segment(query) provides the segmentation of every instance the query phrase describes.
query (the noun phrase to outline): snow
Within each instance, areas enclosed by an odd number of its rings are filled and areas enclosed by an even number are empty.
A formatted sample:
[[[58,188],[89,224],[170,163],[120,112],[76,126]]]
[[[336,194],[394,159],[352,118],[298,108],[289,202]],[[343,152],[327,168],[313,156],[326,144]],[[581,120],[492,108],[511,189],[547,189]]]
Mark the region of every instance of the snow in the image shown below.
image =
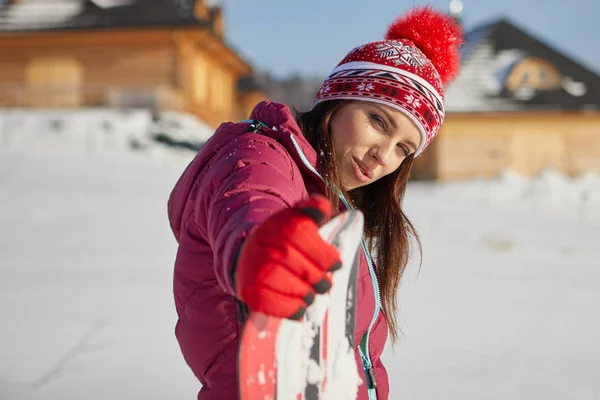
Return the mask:
[[[49,129],[11,129],[0,149],[0,398],[14,400],[102,399],[111,398],[152,399],[195,398],[199,385],[183,360],[174,337],[175,312],[171,292],[172,267],[176,248],[165,213],[168,194],[193,152],[174,150],[152,142],[140,133],[148,145],[144,151],[132,151],[121,138],[114,139],[112,150],[96,136],[90,123],[52,140]],[[392,353],[391,345],[384,356],[394,399],[596,399],[600,397],[600,320],[595,317],[600,299],[600,178],[593,174],[570,179],[550,170],[529,181],[508,171],[495,181],[473,181],[442,184],[414,183],[407,192],[406,211],[423,238],[423,263],[419,270],[417,252],[409,267],[399,295],[403,337]],[[77,132],[87,132],[90,148]],[[2,125],[6,135],[6,113]]]
[[[600,384],[596,378],[600,367],[600,321],[595,317],[600,299],[600,262],[598,208],[598,178],[589,176],[569,182],[558,174],[548,172],[528,183],[512,178],[486,184],[471,182],[443,185],[415,185],[409,191],[406,208],[422,234],[424,252],[422,269],[413,261],[404,281],[400,297],[403,338],[393,353],[388,350],[384,357],[390,376],[393,393],[398,393],[398,398],[425,399],[596,399],[600,397]],[[578,212],[575,192],[578,187],[595,194]]]
[[[174,337],[175,314],[171,292],[172,266],[175,246],[165,215],[167,195],[181,169],[134,158],[128,161],[106,158],[59,158],[42,155],[18,154],[1,151],[0,156],[0,273],[0,399],[80,399],[125,398],[172,399],[175,392],[191,398],[198,387],[180,355]]]
[[[119,157],[129,159],[133,153],[159,161],[188,161],[190,157],[190,148],[197,148],[213,134],[214,129],[192,115],[173,111],[163,111],[154,116],[150,111],[142,109],[97,109],[0,109],[0,147],[16,152],[83,158],[94,156],[102,156]]]

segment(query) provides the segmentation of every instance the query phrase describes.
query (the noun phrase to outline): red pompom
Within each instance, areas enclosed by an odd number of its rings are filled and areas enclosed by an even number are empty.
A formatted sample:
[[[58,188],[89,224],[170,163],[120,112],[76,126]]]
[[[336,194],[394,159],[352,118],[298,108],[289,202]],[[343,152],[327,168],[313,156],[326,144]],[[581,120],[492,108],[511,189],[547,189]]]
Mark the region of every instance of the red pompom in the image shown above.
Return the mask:
[[[428,6],[413,9],[410,13],[396,19],[388,28],[385,39],[390,40],[408,39],[412,41],[425,55],[432,63],[438,72],[444,85],[453,80],[458,73],[460,56],[459,47],[463,42],[463,35],[462,30],[455,20],[450,16],[434,10]]]

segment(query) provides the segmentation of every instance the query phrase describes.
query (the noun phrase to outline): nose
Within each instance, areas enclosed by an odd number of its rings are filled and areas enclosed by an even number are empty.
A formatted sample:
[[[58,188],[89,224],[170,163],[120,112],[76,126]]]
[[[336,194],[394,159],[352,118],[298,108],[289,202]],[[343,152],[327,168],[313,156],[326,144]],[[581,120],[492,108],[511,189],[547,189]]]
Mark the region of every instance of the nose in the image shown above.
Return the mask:
[[[376,160],[377,164],[382,165],[380,166],[387,167],[392,163],[392,159],[394,155],[394,151],[395,145],[389,139],[378,144],[372,148],[371,153],[372,157]]]

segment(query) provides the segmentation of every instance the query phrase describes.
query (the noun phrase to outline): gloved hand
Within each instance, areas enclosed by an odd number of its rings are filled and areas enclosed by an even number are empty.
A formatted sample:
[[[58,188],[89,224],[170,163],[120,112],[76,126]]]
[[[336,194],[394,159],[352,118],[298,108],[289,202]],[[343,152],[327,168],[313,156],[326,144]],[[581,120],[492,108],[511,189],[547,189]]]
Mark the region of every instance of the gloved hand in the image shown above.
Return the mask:
[[[294,207],[283,210],[271,216],[257,227],[247,238],[238,257],[235,275],[235,289],[237,297],[247,305],[250,310],[256,311],[275,316],[297,320],[303,316],[307,307],[314,301],[315,293],[324,294],[330,289],[332,283],[326,272],[341,268],[340,256],[336,248],[324,241],[318,232],[318,228],[329,219],[332,206],[324,196],[314,196],[299,203]]]

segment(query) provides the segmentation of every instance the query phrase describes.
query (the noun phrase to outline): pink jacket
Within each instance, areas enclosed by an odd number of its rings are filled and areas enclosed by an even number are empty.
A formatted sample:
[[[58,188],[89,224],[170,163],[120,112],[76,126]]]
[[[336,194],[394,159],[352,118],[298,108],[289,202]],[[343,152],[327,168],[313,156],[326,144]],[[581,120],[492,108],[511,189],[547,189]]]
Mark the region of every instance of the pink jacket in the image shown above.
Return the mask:
[[[174,268],[174,294],[178,320],[175,331],[184,358],[202,385],[197,399],[237,399],[237,351],[241,325],[239,318],[240,304],[234,297],[234,291],[231,285],[234,261],[241,244],[251,228],[278,210],[289,207],[314,192],[324,193],[323,182],[316,173],[317,154],[305,139],[287,106],[271,102],[262,102],[256,106],[250,118],[277,129],[264,129],[263,133],[247,132],[249,122],[222,124],[189,165],[175,185],[168,202],[168,214],[172,230],[179,245]],[[360,342],[367,329],[372,325],[369,337],[369,356],[376,380],[378,399],[387,399],[389,390],[388,377],[380,358],[387,339],[388,327],[382,313],[378,312],[374,322],[376,306],[375,287],[367,260],[363,253],[359,274],[356,343]],[[358,399],[368,400],[366,384],[362,384]],[[360,371],[364,371],[360,355],[357,349],[356,359]]]

